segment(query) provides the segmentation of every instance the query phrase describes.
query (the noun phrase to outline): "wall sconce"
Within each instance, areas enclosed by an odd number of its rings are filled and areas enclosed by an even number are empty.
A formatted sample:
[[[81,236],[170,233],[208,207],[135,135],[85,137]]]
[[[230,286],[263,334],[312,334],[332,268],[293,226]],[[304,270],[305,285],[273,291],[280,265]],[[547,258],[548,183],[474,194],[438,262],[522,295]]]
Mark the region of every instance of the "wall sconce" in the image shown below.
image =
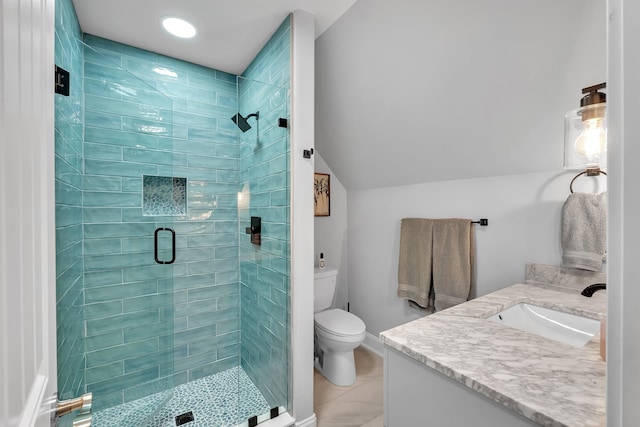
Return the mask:
[[[607,161],[606,157],[607,147],[606,106],[606,94],[598,91],[607,87],[605,82],[594,86],[587,87],[582,89],[583,96],[580,102],[580,109],[569,111],[565,117],[564,165],[565,169],[583,169],[585,170],[572,179],[570,188],[573,193],[572,186],[575,179],[584,174],[588,176],[597,176],[601,174],[607,175],[601,168],[606,167]]]

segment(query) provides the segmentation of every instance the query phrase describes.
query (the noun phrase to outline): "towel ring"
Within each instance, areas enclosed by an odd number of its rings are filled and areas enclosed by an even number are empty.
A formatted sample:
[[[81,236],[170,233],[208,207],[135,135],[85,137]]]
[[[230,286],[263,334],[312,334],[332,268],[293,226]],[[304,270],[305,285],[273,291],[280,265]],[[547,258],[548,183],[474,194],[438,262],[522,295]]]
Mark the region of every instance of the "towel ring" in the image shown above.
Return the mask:
[[[574,192],[572,188],[574,181],[579,177],[586,174],[588,176],[598,176],[601,174],[607,176],[607,173],[603,171],[598,167],[594,167],[592,168],[588,168],[584,171],[576,175],[572,180],[570,184],[570,192],[574,194]]]

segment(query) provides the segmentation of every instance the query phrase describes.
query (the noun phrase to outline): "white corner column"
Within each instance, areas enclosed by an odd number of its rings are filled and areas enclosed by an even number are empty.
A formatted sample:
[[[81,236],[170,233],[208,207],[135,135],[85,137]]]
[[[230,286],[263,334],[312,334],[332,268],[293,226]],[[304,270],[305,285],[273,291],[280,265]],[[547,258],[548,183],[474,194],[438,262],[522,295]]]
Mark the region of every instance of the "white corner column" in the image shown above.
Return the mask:
[[[640,193],[638,189],[638,163],[640,159],[640,129],[636,123],[640,109],[640,3],[635,0],[608,0],[608,70],[607,83],[609,124],[608,129],[608,182],[609,202],[608,225],[608,260],[607,381],[607,427],[619,427],[640,425],[640,408],[638,401],[640,394],[640,326],[638,319],[637,303],[640,299],[640,270],[637,266],[638,260],[638,240],[640,236]]]
[[[314,57],[315,41],[314,16],[302,10],[296,10],[293,14],[292,28],[291,95],[291,205],[292,212],[291,249],[291,300],[292,388],[291,393],[293,412],[298,427],[315,427],[316,423],[313,407],[313,340],[314,332],[313,309],[314,224],[313,205],[313,185],[314,159],[303,159],[303,150],[314,148],[314,99],[315,73]]]

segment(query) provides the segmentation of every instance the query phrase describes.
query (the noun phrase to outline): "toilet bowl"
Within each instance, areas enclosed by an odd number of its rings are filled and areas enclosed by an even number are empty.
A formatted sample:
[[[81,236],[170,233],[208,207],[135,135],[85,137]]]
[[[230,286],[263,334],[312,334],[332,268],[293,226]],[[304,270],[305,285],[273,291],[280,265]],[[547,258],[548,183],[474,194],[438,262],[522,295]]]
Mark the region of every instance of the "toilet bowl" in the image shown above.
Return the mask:
[[[334,384],[341,386],[348,386],[353,384],[356,379],[355,363],[353,350],[359,346],[364,340],[366,335],[366,327],[363,321],[353,314],[340,309],[329,309],[333,300],[335,289],[337,270],[333,269],[320,270],[316,269],[314,288],[314,305],[315,313],[314,317],[315,329],[315,368],[327,379]]]
[[[366,333],[364,321],[351,313],[338,309],[332,309],[315,314],[315,323],[316,358],[315,365],[319,372],[332,383],[341,386],[348,386],[353,384],[356,380],[355,360],[353,351],[364,341]]]

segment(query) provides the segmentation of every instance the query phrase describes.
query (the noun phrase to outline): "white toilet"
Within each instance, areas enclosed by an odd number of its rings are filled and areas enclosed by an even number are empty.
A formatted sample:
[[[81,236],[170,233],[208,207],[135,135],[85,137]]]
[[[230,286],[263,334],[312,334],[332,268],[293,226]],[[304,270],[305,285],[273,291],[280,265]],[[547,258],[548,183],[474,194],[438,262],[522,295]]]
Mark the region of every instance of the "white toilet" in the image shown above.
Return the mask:
[[[364,322],[353,314],[340,309],[330,309],[335,294],[337,269],[315,269],[314,284],[315,356],[315,365],[319,372],[332,383],[341,386],[348,386],[353,384],[356,379],[355,363],[353,350],[365,340],[366,328]]]

